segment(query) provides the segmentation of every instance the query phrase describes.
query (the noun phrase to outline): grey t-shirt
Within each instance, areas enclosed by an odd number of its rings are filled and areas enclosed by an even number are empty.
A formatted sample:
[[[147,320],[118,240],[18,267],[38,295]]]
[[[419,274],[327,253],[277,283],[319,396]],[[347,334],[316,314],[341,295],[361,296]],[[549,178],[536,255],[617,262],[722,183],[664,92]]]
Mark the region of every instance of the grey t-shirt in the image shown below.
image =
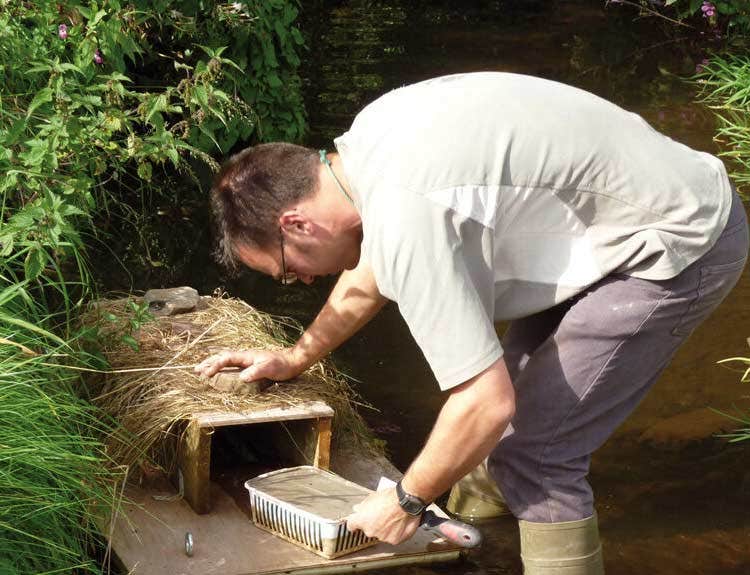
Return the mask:
[[[368,105],[335,143],[363,221],[362,257],[371,265],[380,292],[397,304],[443,390],[458,385],[482,371],[503,354],[493,327],[494,320],[515,319],[552,307],[615,271],[654,281],[673,277],[710,248],[724,228],[731,202],[731,187],[722,163],[715,157],[691,149],[655,131],[640,117],[585,91],[543,79],[507,73],[476,73],[443,77],[395,90]]]

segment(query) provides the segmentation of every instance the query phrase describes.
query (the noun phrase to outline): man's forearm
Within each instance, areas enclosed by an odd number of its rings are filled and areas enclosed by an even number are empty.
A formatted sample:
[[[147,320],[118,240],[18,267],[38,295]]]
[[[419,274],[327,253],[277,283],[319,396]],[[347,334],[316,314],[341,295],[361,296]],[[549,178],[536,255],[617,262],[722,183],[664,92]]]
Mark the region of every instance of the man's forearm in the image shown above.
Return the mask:
[[[355,333],[372,318],[388,301],[378,291],[371,269],[366,264],[361,264],[357,267],[343,272],[333,289],[327,301],[313,322],[305,331],[292,349],[295,359],[303,370],[335,349]]]
[[[426,444],[405,475],[402,485],[406,491],[429,502],[437,498],[462,477],[483,461],[497,443],[512,417],[514,410],[514,391],[504,362],[501,358],[489,368],[453,391],[443,407]]]

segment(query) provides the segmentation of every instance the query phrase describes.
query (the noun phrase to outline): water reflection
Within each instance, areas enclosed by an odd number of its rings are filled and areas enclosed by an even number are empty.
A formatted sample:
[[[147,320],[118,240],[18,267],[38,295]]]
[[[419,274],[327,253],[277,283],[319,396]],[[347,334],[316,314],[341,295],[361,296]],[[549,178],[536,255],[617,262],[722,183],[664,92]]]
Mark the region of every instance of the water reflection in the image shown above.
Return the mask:
[[[504,2],[319,0],[303,3],[303,24],[310,48],[305,64],[305,90],[310,122],[309,145],[330,147],[333,138],[346,130],[355,114],[368,102],[392,88],[438,75],[475,70],[499,70],[531,74],[569,83],[591,91],[643,115],[654,127],[693,147],[715,152],[711,112],[694,104],[692,90],[682,80],[703,57],[703,47],[664,36],[658,21],[633,21],[631,11],[605,10],[600,0]],[[730,410],[734,404],[748,403],[749,389],[737,383],[737,375],[714,365],[717,360],[734,355],[746,355],[750,321],[750,279],[746,273],[737,289],[717,313],[695,334],[635,414],[595,457],[591,480],[596,491],[608,573],[750,574],[750,516],[750,448],[726,448],[710,435],[722,422],[710,416],[709,407]],[[374,428],[389,444],[395,463],[403,468],[413,459],[425,437],[443,400],[425,362],[393,304],[335,354],[335,362],[362,382],[358,390],[380,410],[364,414]],[[308,324],[324,301],[333,281],[281,288],[274,282],[250,272],[238,280],[225,280],[201,258],[198,273],[189,269],[183,280],[208,293],[223,281],[229,292],[268,312],[292,316]],[[390,571],[394,573],[520,573],[514,522],[507,517],[484,526],[488,544],[469,564]]]
[[[355,0],[347,2],[318,2],[305,5],[305,28],[309,31],[310,57],[307,61],[307,102],[311,123],[310,142],[328,143],[346,128],[354,114],[365,104],[387,90],[437,75],[476,70],[500,70],[533,74],[573,84],[640,111],[667,112],[674,106],[691,103],[691,94],[680,77],[692,73],[703,54],[700,48],[676,38],[664,38],[656,21],[632,21],[632,10],[605,10],[599,1],[539,2],[378,2]]]
[[[479,70],[498,70],[532,74],[580,86],[641,114],[658,129],[695,148],[715,152],[712,114],[694,103],[692,90],[681,78],[692,73],[705,48],[664,36],[658,21],[632,21],[632,11],[605,10],[601,1],[542,2],[370,1],[304,2],[304,26],[309,36],[310,51],[305,70],[311,145],[331,147],[331,140],[345,130],[361,107],[386,91],[408,83],[443,74]],[[647,573],[750,573],[749,526],[750,482],[748,449],[726,447],[710,435],[723,424],[709,413],[708,407],[726,409],[749,398],[733,374],[714,365],[722,357],[747,354],[750,279],[746,273],[730,299],[693,337],[640,408],[596,456],[591,477],[597,496],[608,574]],[[374,321],[335,354],[336,363],[361,381],[360,392],[380,410],[365,414],[374,429],[388,441],[395,463],[403,468],[415,456],[443,400],[427,366],[394,306],[388,306]],[[332,284],[325,280],[312,289],[296,285],[281,292],[274,283],[250,274],[245,280],[229,285],[231,292],[266,310],[296,317],[305,324],[313,318]],[[467,564],[403,569],[393,573],[520,573],[514,522],[507,517],[483,526],[490,543]]]

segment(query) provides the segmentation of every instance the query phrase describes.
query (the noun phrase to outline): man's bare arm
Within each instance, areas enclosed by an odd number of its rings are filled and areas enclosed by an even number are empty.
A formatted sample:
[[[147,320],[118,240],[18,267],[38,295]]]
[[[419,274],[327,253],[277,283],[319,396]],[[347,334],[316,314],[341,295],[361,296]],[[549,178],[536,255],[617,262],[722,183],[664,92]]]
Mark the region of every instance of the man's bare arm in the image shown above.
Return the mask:
[[[343,271],[327,301],[315,319],[293,347],[275,351],[259,350],[228,351],[208,357],[195,368],[196,373],[209,377],[226,367],[237,366],[245,368],[240,377],[247,381],[264,378],[281,381],[294,377],[335,349],[354,334],[382,309],[387,301],[379,292],[371,268],[361,262],[355,269]]]
[[[433,501],[458,480],[484,460],[499,440],[513,415],[515,407],[515,395],[503,358],[501,358],[483,372],[452,390],[438,417],[434,427],[424,447],[412,464],[402,480],[402,485],[406,492],[419,497],[427,502]],[[355,513],[346,521],[350,529],[362,529],[365,534],[396,545],[411,536],[417,528],[418,519],[408,515],[399,507],[394,488],[371,495],[355,508]]]

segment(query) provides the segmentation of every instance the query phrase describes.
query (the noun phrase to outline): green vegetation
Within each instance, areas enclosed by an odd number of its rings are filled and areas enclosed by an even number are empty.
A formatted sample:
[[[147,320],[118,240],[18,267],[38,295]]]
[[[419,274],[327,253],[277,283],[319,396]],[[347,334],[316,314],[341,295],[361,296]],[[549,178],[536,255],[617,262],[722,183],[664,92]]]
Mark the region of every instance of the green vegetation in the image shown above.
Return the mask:
[[[716,139],[720,142],[722,149],[721,155],[727,159],[733,180],[740,187],[750,185],[750,57],[737,55],[716,55],[703,65],[696,79],[700,89],[700,99],[716,112],[717,120],[717,130]]]
[[[659,17],[673,24],[684,28],[701,29],[710,29],[718,34],[743,35],[750,33],[750,7],[746,0],[667,0],[663,1],[651,0],[606,0],[606,4],[623,5],[629,6],[637,9],[641,15]]]
[[[128,227],[143,245],[150,240],[139,229],[142,215],[163,197],[180,204],[180,190],[171,185],[175,180],[195,179],[194,170],[217,167],[213,156],[225,155],[235,143],[270,138],[299,139],[306,128],[296,72],[302,39],[293,24],[299,10],[294,0],[272,0],[229,4],[217,2],[158,0],[64,2],[0,0],[0,201],[0,430],[0,573],[101,572],[101,566],[89,558],[95,538],[98,509],[104,516],[115,501],[123,471],[110,468],[100,438],[117,430],[90,406],[76,368],[104,366],[95,349],[97,331],[82,329],[76,319],[91,299],[94,284],[87,253],[92,243],[107,244],[108,233]]]
[[[122,473],[103,465],[107,460],[100,438],[111,429],[97,419],[95,410],[76,394],[78,381],[73,370],[62,368],[60,364],[91,364],[91,358],[77,351],[74,340],[67,342],[42,326],[54,326],[66,331],[64,313],[50,317],[42,299],[35,297],[38,284],[20,281],[5,288],[0,294],[0,427],[0,570],[3,574],[62,572],[98,572],[98,567],[88,556],[96,529],[94,522],[102,503],[113,503]],[[45,287],[56,289],[62,285],[46,282]],[[68,301],[64,307],[70,311],[72,302]]]
[[[738,408],[734,414],[722,413],[739,424],[743,426],[732,433],[724,435],[731,442],[736,442],[750,440],[750,412],[744,412]],[[739,363],[748,366],[743,369],[743,374],[740,380],[743,383],[750,383],[750,358],[746,357],[735,357],[728,358],[719,362],[721,364],[730,364]]]

